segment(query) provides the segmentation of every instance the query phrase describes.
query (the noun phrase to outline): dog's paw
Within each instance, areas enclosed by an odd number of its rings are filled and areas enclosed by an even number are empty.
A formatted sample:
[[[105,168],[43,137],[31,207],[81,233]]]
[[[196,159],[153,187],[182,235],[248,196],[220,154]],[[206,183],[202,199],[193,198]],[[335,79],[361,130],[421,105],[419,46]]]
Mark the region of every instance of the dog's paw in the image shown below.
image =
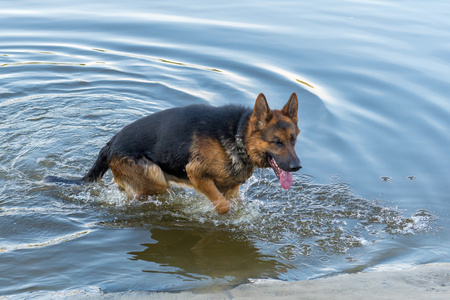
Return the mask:
[[[215,209],[220,215],[225,214],[229,212],[230,210],[231,205],[229,201],[227,200],[222,200],[222,201],[215,203]]]

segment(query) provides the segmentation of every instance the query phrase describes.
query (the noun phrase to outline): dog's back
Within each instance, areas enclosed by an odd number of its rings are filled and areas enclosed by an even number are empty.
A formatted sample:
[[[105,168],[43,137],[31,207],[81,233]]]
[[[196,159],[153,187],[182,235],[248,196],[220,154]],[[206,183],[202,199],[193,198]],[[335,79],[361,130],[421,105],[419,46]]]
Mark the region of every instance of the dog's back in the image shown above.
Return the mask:
[[[177,177],[187,179],[185,167],[188,163],[194,136],[214,138],[223,142],[234,141],[234,137],[239,121],[243,115],[250,116],[251,110],[244,107],[231,105],[219,107],[204,105],[192,105],[184,107],[179,107],[158,112],[138,120],[125,127],[111,139],[108,161],[121,157],[137,159],[145,157],[159,166],[164,172]]]

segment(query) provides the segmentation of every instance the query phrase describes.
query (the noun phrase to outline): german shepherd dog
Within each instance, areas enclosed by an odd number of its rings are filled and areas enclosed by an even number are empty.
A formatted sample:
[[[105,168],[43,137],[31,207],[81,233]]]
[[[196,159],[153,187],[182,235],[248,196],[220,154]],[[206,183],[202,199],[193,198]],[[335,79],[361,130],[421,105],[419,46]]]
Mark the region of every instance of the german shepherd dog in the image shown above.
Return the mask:
[[[130,124],[117,133],[101,150],[95,163],[85,176],[79,179],[67,179],[51,176],[45,178],[43,182],[57,182],[73,184],[91,183],[100,180],[108,169],[112,171],[115,183],[131,197],[140,197],[160,194],[166,191],[171,183],[186,185],[193,187],[205,195],[212,203],[219,214],[226,214],[230,209],[229,199],[237,198],[240,186],[253,174],[255,167],[264,168],[272,167],[284,190],[290,188],[293,180],[291,172],[299,171],[301,165],[294,148],[299,131],[297,124],[298,99],[294,92],[282,110],[271,110],[263,94],[258,95],[253,110],[240,106],[230,105],[219,107],[204,105],[193,105],[164,110],[142,118]]]

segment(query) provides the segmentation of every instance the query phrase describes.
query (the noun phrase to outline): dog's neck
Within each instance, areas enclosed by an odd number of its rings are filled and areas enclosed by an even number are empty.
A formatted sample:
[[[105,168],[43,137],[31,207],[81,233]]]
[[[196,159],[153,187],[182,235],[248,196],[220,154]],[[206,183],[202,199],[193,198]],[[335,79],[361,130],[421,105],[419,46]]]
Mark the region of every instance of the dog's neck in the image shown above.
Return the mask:
[[[245,147],[245,143],[244,139],[245,131],[247,128],[248,122],[250,115],[251,114],[243,114],[238,122],[237,131],[235,138],[236,147],[238,155],[243,162],[247,164],[251,163]]]

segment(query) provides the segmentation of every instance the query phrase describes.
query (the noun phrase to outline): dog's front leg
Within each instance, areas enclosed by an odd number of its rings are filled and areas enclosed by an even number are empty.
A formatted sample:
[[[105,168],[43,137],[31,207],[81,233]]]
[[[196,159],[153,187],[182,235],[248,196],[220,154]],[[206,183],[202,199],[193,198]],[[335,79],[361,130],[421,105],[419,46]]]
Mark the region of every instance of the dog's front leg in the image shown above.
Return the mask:
[[[194,187],[201,192],[211,201],[214,206],[216,211],[220,214],[225,214],[229,212],[230,208],[230,203],[225,197],[218,189],[215,184],[213,180],[208,178],[201,178],[193,176],[189,176],[189,178]]]
[[[238,199],[239,196],[239,192],[240,184],[237,185],[224,191],[223,192],[223,193],[227,200],[228,199]]]

